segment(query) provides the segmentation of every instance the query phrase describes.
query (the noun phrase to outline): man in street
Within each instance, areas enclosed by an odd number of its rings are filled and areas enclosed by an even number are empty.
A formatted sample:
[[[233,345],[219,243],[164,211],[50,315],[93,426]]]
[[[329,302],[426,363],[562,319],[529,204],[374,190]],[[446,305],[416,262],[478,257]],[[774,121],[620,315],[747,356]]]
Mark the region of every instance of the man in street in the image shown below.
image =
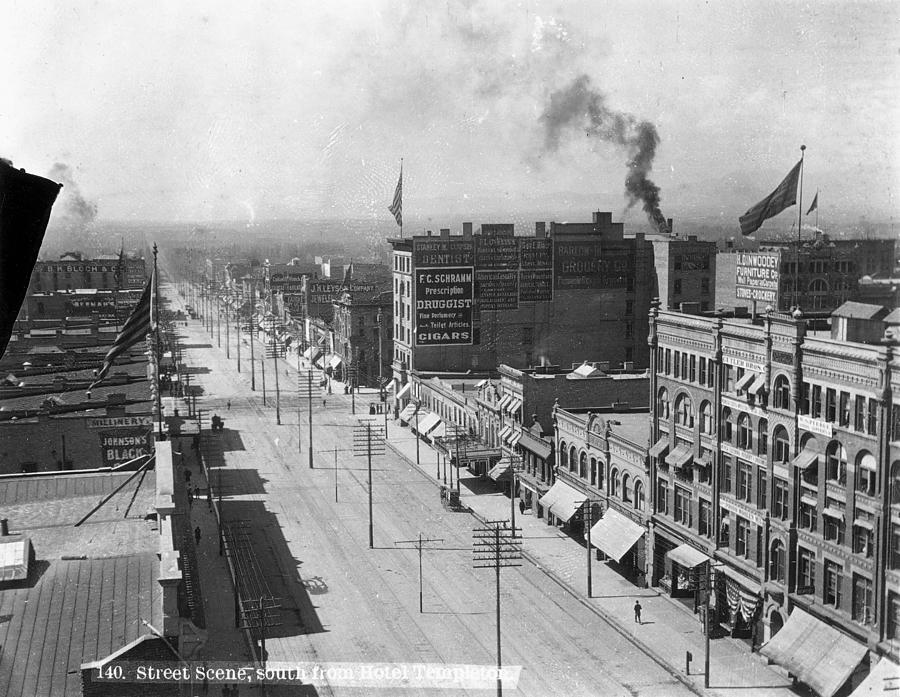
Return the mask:
[[[636,600],[634,607],[634,613],[635,623],[642,624],[641,614],[642,608],[638,600]]]
[[[199,526],[197,526],[194,531],[195,541],[195,543],[199,544],[201,537],[201,530]]]

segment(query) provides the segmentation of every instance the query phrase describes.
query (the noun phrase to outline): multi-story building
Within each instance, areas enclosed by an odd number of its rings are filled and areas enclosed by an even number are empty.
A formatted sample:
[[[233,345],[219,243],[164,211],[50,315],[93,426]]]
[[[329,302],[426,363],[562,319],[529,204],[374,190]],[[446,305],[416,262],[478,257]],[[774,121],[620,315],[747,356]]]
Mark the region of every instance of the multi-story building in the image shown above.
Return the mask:
[[[142,289],[146,279],[145,263],[143,258],[125,255],[121,258],[117,255],[101,255],[92,259],[84,258],[80,252],[69,252],[64,254],[57,260],[38,260],[35,265],[28,290],[29,294],[42,292],[71,291],[76,289],[89,288],[109,290],[122,289]]]
[[[333,322],[336,354],[345,373],[347,369],[356,369],[355,381],[358,385],[379,386],[382,378],[391,378],[390,361],[392,314],[392,292],[382,284],[370,292],[345,290],[333,303]]]
[[[405,383],[408,371],[488,372],[503,363],[520,369],[547,363],[570,364],[587,356],[616,365],[647,366],[648,356],[643,340],[647,331],[646,318],[655,284],[635,281],[654,278],[653,246],[640,234],[625,238],[622,223],[613,223],[611,214],[595,212],[591,223],[550,223],[537,223],[534,236],[515,236],[512,224],[484,224],[475,235],[471,223],[463,223],[462,235],[450,235],[449,229],[441,229],[440,234],[388,240],[393,249],[394,299],[394,375]]]
[[[761,240],[758,251],[780,253],[778,310],[787,311],[798,305],[806,312],[828,313],[847,301],[859,297],[858,282],[865,276],[884,278],[891,278],[896,257],[895,240],[874,239],[870,240],[859,239],[845,240],[832,239],[827,235],[817,233],[814,239],[803,241],[800,245],[795,241]],[[747,305],[748,301],[738,299],[735,289],[736,268],[739,262],[740,252],[718,254],[715,279],[718,305],[725,307]]]
[[[665,309],[679,309],[682,303],[696,304],[700,311],[715,310],[716,296],[716,242],[700,241],[694,234],[686,237],[653,234],[647,237],[653,246],[656,288],[661,307]]]
[[[704,605],[706,587],[711,588],[711,619],[726,626],[734,635],[769,640],[787,624],[821,629],[827,625],[840,630],[842,660],[859,663],[867,648],[896,657],[900,626],[900,416],[900,362],[895,342],[863,342],[873,336],[866,323],[878,323],[876,336],[884,335],[884,313],[867,313],[848,307],[839,311],[831,333],[812,331],[801,314],[768,313],[755,320],[701,316],[653,310],[649,340],[654,368],[652,378],[650,486],[653,493],[650,581],[677,596],[693,597],[695,605]],[[795,674],[802,674],[801,653],[781,644],[798,635],[792,631],[762,651]]]
[[[573,409],[554,408],[555,444],[558,455],[558,465],[552,487],[537,502],[536,514],[546,516],[549,522],[591,524],[591,544],[599,549],[639,585],[644,585],[648,553],[648,526],[650,518],[647,407],[632,409],[606,406],[601,408]],[[590,500],[590,512],[585,504]]]

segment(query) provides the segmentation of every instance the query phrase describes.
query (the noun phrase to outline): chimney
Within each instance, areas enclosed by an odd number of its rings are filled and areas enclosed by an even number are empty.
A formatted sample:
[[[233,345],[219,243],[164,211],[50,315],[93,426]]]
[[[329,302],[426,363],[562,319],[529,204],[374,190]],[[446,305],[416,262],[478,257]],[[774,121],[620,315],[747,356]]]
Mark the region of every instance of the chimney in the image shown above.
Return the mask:
[[[535,222],[535,237],[540,239],[546,237],[546,222]]]
[[[674,230],[673,219],[668,217],[667,222],[667,226],[668,232],[670,235],[674,234]]]
[[[467,238],[472,236],[473,222],[463,222],[462,233],[463,237]]]
[[[444,228],[440,229],[440,237],[443,238],[448,238],[450,235],[450,229],[448,228]]]
[[[430,237],[432,236],[432,232],[431,230],[427,230],[426,236]]]

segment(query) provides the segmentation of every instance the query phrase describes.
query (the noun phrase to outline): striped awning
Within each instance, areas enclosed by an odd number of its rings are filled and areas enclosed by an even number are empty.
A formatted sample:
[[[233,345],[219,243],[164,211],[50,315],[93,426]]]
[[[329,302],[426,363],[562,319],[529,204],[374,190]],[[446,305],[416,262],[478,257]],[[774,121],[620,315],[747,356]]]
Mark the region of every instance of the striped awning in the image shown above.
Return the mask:
[[[513,398],[507,408],[507,410],[512,416],[520,410],[522,405],[522,401],[518,398]]]
[[[506,395],[499,401],[498,407],[501,411],[505,409],[507,405],[511,402],[513,398],[512,395]]]
[[[757,377],[747,390],[748,394],[757,395],[761,391],[765,391],[766,380],[764,376],[757,376]]]
[[[753,382],[757,376],[755,373],[748,372],[743,375],[735,384],[735,390],[740,391],[745,390],[749,384]]]

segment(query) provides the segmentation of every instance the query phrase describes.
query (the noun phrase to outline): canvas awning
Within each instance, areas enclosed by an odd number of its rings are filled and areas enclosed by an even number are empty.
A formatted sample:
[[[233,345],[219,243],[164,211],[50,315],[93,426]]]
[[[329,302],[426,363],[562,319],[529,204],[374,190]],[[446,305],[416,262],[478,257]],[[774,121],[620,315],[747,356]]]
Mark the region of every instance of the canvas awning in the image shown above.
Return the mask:
[[[439,424],[441,420],[438,415],[428,411],[424,417],[420,416],[418,424],[416,426],[420,435],[426,435]]]
[[[413,417],[416,407],[414,404],[409,404],[399,413],[399,419],[404,422],[408,422]]]
[[[522,432],[522,437],[519,443],[522,447],[528,450],[544,460],[548,459],[552,451],[549,445],[529,432]]]
[[[765,387],[766,381],[764,376],[758,376],[750,386],[747,390],[748,394],[757,395],[761,391],[765,391]]]
[[[483,379],[476,383],[474,387],[476,390],[481,388],[483,386],[488,382],[488,379]]]
[[[849,697],[888,697],[900,694],[900,665],[894,663],[888,659],[883,657],[878,663],[871,667],[868,675],[856,688]]]
[[[797,467],[804,470],[817,461],[818,457],[818,454],[808,449],[804,449],[793,459],[792,464]]]
[[[587,496],[561,480],[557,480],[546,494],[538,500],[541,505],[562,521],[568,522],[581,507]]]
[[[408,383],[402,387],[396,394],[395,399],[399,400],[403,399],[409,394],[412,383]]]
[[[741,391],[746,389],[748,385],[752,383],[757,376],[753,373],[749,372],[743,375],[735,384],[736,391]]]
[[[795,608],[782,628],[767,642],[760,647],[759,652],[767,658],[784,668],[815,691],[821,697],[832,697],[845,683],[866,655],[867,647],[799,608]]]
[[[510,449],[514,449],[519,442],[522,436],[521,431],[515,429],[510,436],[508,444]]]
[[[650,448],[648,452],[651,457],[658,458],[662,457],[668,449],[668,436],[664,435]]]
[[[499,437],[500,441],[505,443],[507,439],[512,431],[512,426],[505,426],[500,432]]]
[[[719,566],[717,570],[736,583],[750,596],[757,598],[761,591],[761,587],[758,582],[748,578],[739,572],[727,566]]]
[[[600,520],[591,529],[591,544],[599,549],[618,563],[644,534],[644,528],[612,508],[609,508]]]
[[[488,472],[488,476],[495,481],[508,481],[512,478],[513,472],[511,459],[507,458],[503,458]]]
[[[686,543],[668,552],[666,556],[683,567],[688,569],[692,569],[711,560],[708,556],[691,545]]]
[[[500,401],[497,406],[502,412],[505,408],[513,399],[512,395],[505,395]]]
[[[513,398],[509,404],[507,408],[508,412],[512,415],[519,411],[522,405],[522,401],[517,398]]]
[[[433,441],[436,438],[442,438],[446,436],[446,430],[447,430],[445,422],[440,421],[436,427],[430,431],[429,436]]]
[[[671,466],[676,467],[683,467],[692,459],[692,447],[684,443],[677,445],[675,449],[665,457],[665,462]]]
[[[310,346],[302,353],[303,357],[311,361],[315,361],[322,352],[318,347],[314,346]]]
[[[335,354],[330,357],[328,361],[328,367],[331,367],[332,369],[336,368],[341,365],[342,361],[341,357]]]

